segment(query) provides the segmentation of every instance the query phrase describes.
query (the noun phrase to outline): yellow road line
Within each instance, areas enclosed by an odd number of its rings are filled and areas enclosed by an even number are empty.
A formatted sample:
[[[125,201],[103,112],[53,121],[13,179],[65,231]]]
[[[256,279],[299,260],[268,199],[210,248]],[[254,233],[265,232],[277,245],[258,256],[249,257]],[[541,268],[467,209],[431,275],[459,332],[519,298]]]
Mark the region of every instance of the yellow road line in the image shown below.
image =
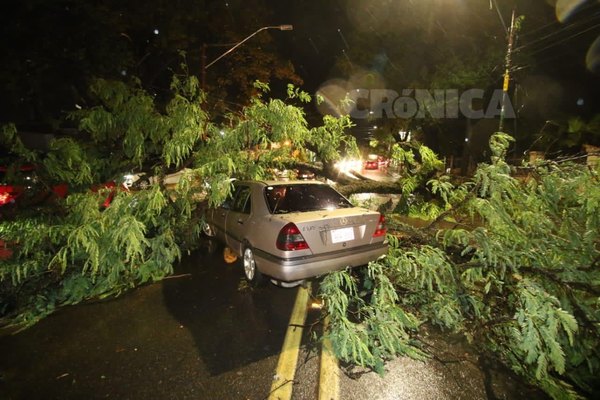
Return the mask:
[[[276,374],[272,384],[269,400],[287,400],[291,399],[293,386],[293,382],[296,369],[300,343],[302,336],[302,326],[305,322],[307,314],[307,305],[312,284],[308,282],[306,288],[301,286],[298,292],[286,334],[276,370]]]
[[[319,400],[337,400],[339,397],[339,374],[338,361],[333,352],[330,340],[325,338],[322,344],[319,383]],[[324,324],[323,333],[327,334],[329,322],[329,318],[326,318]]]

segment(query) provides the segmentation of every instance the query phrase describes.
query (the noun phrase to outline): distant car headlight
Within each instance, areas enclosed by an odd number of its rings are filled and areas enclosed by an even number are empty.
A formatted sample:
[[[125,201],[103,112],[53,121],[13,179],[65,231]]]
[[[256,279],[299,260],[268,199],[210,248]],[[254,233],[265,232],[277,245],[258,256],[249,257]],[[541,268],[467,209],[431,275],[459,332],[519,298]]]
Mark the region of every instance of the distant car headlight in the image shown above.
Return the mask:
[[[134,175],[131,174],[127,174],[123,176],[123,185],[129,188],[132,186],[135,178]]]
[[[343,160],[336,162],[335,167],[341,172],[349,172],[353,170],[359,170],[361,169],[362,161],[357,159],[345,159],[347,160]]]

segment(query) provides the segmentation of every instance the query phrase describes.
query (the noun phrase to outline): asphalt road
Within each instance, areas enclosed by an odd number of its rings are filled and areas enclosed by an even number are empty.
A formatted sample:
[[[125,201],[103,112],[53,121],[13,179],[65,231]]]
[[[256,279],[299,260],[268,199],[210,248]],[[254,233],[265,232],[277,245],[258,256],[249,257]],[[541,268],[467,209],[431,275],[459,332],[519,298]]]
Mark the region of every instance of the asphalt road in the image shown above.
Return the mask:
[[[0,338],[0,399],[94,399],[99,398],[138,399],[259,399],[267,397],[297,290],[280,288],[270,285],[253,290],[243,284],[241,266],[224,263],[221,252],[211,255],[204,249],[187,256],[177,268],[175,276],[160,283],[145,286],[114,300],[65,308],[22,333]]]
[[[235,399],[268,399],[297,290],[280,288],[270,284],[258,289],[250,289],[243,280],[239,264],[225,264],[221,251],[212,252],[213,246],[205,247],[185,257],[173,277],[135,290],[117,299],[65,308],[25,331],[15,335],[0,337],[0,399]],[[427,339],[435,356],[428,363],[401,358],[388,363],[385,377],[361,370],[335,370],[333,374],[339,381],[339,398],[348,400],[377,399],[499,399],[542,398],[541,394],[524,385],[519,379],[496,365],[486,364],[462,339],[433,333]],[[305,328],[293,388],[293,399],[318,399],[320,345],[310,338],[320,327],[315,324],[315,332]],[[318,311],[308,311],[308,325],[318,319]]]

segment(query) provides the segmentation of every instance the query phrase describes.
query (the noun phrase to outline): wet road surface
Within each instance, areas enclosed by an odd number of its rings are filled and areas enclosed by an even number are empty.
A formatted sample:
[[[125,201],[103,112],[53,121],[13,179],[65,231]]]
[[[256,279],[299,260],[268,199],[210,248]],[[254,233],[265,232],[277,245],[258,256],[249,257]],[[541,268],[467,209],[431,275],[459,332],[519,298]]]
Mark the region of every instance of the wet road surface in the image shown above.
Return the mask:
[[[208,241],[203,248],[185,257],[173,276],[161,282],[140,288],[117,299],[65,308],[27,330],[16,335],[0,337],[0,399],[264,399],[268,398],[291,312],[298,290],[280,288],[270,284],[257,289],[246,287],[240,264],[225,264],[221,248],[214,249]],[[460,338],[433,333],[427,338],[435,357],[425,363],[400,357],[386,365],[387,373],[383,378],[371,372],[356,370],[336,370],[334,374],[339,380],[339,398],[344,400],[453,399],[498,399],[545,398],[540,392],[533,390],[509,372],[476,356],[475,351]],[[313,326],[319,311],[309,311],[297,368],[293,384],[293,399],[318,399],[320,344],[309,338],[320,329],[318,324]]]
[[[168,399],[259,399],[268,395],[273,374],[297,290],[279,288],[271,284],[257,290],[243,286],[241,267],[236,264],[225,264],[219,251],[211,255],[204,249],[186,257],[176,269],[176,277],[141,288],[114,300],[65,308],[20,334],[0,338],[0,399],[81,399],[104,398],[135,399],[163,398]]]

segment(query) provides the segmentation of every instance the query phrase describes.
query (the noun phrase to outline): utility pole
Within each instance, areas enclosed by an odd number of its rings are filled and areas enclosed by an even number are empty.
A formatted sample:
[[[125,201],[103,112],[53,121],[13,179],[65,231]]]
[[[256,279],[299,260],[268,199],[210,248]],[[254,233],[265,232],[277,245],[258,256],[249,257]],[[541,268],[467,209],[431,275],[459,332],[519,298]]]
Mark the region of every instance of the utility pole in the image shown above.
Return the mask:
[[[515,24],[515,11],[514,8],[512,12],[511,23],[510,28],[508,34],[508,44],[507,51],[505,59],[505,69],[503,85],[503,89],[502,101],[499,125],[498,132],[502,132],[504,128],[504,121],[506,112],[506,108],[508,99],[508,93],[510,81],[510,71],[512,67],[512,55],[515,35],[516,31]]]

